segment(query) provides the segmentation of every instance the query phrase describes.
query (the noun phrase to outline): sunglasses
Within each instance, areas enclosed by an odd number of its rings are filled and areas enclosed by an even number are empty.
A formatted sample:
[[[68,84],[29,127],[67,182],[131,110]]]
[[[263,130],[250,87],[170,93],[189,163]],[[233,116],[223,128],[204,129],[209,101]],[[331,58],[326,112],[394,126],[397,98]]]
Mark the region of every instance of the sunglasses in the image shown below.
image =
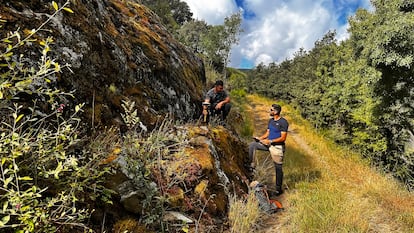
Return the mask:
[[[270,109],[270,111],[276,111],[274,109]]]

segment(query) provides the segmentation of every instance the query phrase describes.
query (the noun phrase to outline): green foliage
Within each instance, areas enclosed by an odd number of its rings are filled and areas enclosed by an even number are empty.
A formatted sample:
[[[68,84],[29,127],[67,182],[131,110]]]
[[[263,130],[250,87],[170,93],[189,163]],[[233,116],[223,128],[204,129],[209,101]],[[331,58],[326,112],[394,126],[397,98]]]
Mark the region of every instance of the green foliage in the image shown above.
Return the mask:
[[[223,25],[208,25],[203,21],[195,20],[185,23],[178,31],[177,39],[195,52],[202,54],[205,58],[206,63],[210,63],[214,68],[220,72],[225,72],[225,67],[229,64],[230,52],[232,46],[238,43],[238,36],[242,31],[240,27],[241,25],[241,14],[240,12],[225,18]]]
[[[203,35],[207,33],[209,27],[208,26],[206,22],[202,20],[193,20],[188,22],[187,22],[180,27],[177,31],[177,38],[179,41],[185,45],[192,51],[200,54],[204,52],[204,47],[203,49],[202,41]]]
[[[73,109],[63,103],[72,95],[53,88],[53,84],[56,79],[56,74],[68,65],[62,66],[48,55],[53,42],[53,38],[41,39],[34,39],[34,35],[57,14],[62,11],[73,13],[71,9],[67,7],[69,1],[59,7],[57,3],[51,2],[55,12],[38,28],[29,32],[24,38],[19,31],[11,32],[2,40],[0,47],[5,49],[0,55],[0,91],[1,119],[0,150],[1,158],[0,171],[1,215],[0,229],[13,230],[17,232],[55,232],[59,229],[78,227],[89,229],[83,223],[89,216],[91,212],[85,204],[84,192],[89,192],[90,198],[100,197],[106,190],[102,185],[104,176],[108,170],[99,168],[99,157],[90,154],[85,150],[79,149],[81,141],[78,137],[80,130],[80,119],[76,117],[82,110],[82,104],[77,106]],[[27,52],[29,47],[41,45],[41,55],[35,67],[23,54],[16,54],[20,52]],[[36,57],[31,53],[31,59]]]
[[[165,207],[168,201],[165,191],[177,182],[175,179],[182,179],[174,172],[168,172],[163,169],[163,160],[170,156],[172,152],[180,154],[182,150],[182,144],[187,142],[185,134],[178,135],[170,131],[173,127],[173,122],[167,118],[157,127],[146,135],[144,131],[137,131],[138,127],[142,127],[141,122],[134,112],[136,112],[135,103],[127,100],[122,105],[125,113],[123,116],[125,122],[132,122],[122,141],[122,154],[125,158],[126,164],[126,170],[134,188],[145,194],[145,198],[142,203],[143,204],[142,217],[141,221],[149,226],[163,226],[162,217],[165,211]],[[168,179],[162,178],[164,171]]]
[[[229,61],[231,47],[238,43],[238,36],[241,32],[240,25],[241,27],[241,14],[240,12],[225,18],[223,25],[210,26],[208,32],[202,39],[202,44],[205,49],[204,53],[216,68],[220,71],[224,71]]]
[[[56,78],[53,75],[60,72],[62,68],[69,66],[67,65],[61,66],[61,65],[49,57],[50,46],[53,42],[53,38],[48,38],[45,40],[38,42],[42,47],[42,53],[39,59],[38,67],[35,68],[29,64],[25,64],[24,62],[26,58],[24,54],[14,55],[15,51],[27,43],[37,42],[35,39],[30,39],[35,31],[30,32],[29,36],[23,39],[19,31],[15,31],[10,33],[7,37],[2,40],[6,49],[3,53],[0,54],[0,65],[2,73],[0,75],[2,81],[0,85],[0,100],[8,101],[16,97],[16,95],[24,92],[30,95],[41,95],[47,97],[49,103],[54,103],[54,96],[59,95],[57,94],[64,95],[57,90],[54,90],[48,87],[50,83],[54,82]]]
[[[222,75],[212,66],[212,64],[207,62],[205,65],[206,82],[208,87],[212,86],[216,80],[218,80],[222,79]]]
[[[246,94],[248,85],[247,83],[248,79],[247,74],[243,72],[233,68],[227,68],[228,78],[228,83],[230,87],[229,89],[233,90],[237,90],[244,91]]]
[[[413,116],[414,106],[412,105],[414,98],[412,91],[414,87],[412,80],[413,75],[414,37],[411,32],[414,27],[413,15],[406,1],[389,0],[384,3],[384,1],[371,1],[375,7],[375,12],[360,11],[350,20],[352,36],[352,42],[356,48],[356,52],[362,59],[366,59],[370,66],[381,72],[381,76],[372,84],[374,88],[375,98],[380,101],[373,113],[375,122],[381,130],[383,135],[386,136],[387,154],[375,159],[383,164],[396,174],[396,176],[410,184],[414,184],[413,176],[414,174],[414,161],[413,154],[409,151],[412,146],[412,133],[414,130]]]
[[[173,33],[182,25],[187,22],[192,20],[192,15],[193,15],[188,6],[187,3],[179,0],[143,0],[142,3],[148,7],[153,11],[160,17],[163,24]]]
[[[64,119],[61,112],[57,110],[50,114],[50,117],[39,119],[34,111],[29,115],[19,114],[23,106],[16,106],[12,112],[13,119],[11,124],[4,122],[0,139],[1,153],[1,186],[2,193],[1,202],[3,208],[1,212],[3,216],[2,227],[19,229],[25,232],[55,232],[57,228],[63,225],[76,225],[86,227],[81,223],[90,215],[90,210],[84,207],[80,207],[79,202],[83,202],[83,193],[87,191],[91,198],[99,196],[101,191],[105,189],[102,185],[102,177],[106,173],[106,169],[100,169],[96,156],[88,157],[81,156],[85,151],[77,153],[75,149],[80,142],[76,134],[79,124],[79,119],[75,118],[76,111],[68,119]]]
[[[414,184],[413,132],[414,102],[412,77],[413,77],[414,38],[411,32],[414,25],[413,14],[407,11],[409,6],[396,0],[372,2],[376,8],[374,12],[359,10],[355,16],[350,19],[350,39],[339,44],[335,40],[335,33],[331,32],[327,33],[322,40],[316,42],[314,48],[308,52],[300,50],[292,60],[285,61],[279,64],[260,65],[253,70],[250,78],[255,85],[247,90],[273,98],[280,98],[289,101],[300,109],[301,114],[312,122],[315,127],[324,130],[328,130],[335,141],[359,151],[377,165],[385,167],[410,187]]]

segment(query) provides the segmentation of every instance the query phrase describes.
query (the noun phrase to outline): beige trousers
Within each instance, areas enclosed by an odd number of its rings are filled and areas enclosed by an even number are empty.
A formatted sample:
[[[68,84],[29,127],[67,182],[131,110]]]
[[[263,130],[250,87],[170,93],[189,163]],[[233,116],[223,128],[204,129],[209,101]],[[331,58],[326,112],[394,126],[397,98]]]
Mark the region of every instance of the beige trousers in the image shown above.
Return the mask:
[[[277,164],[283,164],[283,157],[284,155],[283,150],[283,146],[281,145],[273,145],[269,147],[269,150],[273,161]]]

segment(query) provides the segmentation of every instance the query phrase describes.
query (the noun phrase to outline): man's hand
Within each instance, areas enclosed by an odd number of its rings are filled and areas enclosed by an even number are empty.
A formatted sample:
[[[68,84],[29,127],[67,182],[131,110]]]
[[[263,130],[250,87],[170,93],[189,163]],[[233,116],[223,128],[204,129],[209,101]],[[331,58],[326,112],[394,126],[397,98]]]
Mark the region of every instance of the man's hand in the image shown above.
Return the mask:
[[[219,103],[215,106],[215,109],[218,110],[222,108],[223,103],[221,102]]]
[[[267,139],[264,139],[260,140],[261,143],[265,145],[270,145],[271,144],[271,140]]]

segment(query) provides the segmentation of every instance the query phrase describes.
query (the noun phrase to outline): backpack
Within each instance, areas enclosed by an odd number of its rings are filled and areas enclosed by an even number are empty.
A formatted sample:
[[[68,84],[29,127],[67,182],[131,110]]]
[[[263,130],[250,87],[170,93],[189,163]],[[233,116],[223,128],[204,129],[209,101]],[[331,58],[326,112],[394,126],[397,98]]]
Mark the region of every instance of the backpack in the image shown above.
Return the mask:
[[[263,211],[270,214],[276,213],[279,209],[283,209],[282,205],[279,201],[270,199],[269,198],[266,188],[266,186],[256,181],[253,181],[250,185],[250,186],[253,190],[256,198],[257,199],[259,204],[259,208]]]

